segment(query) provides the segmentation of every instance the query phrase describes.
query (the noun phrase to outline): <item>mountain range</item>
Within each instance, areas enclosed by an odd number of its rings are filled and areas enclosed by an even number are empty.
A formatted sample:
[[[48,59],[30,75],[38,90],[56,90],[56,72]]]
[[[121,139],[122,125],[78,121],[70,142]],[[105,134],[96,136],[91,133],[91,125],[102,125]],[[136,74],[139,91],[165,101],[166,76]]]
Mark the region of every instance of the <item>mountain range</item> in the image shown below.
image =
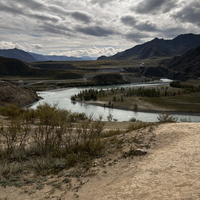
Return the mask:
[[[22,50],[20,50],[16,48],[14,49],[0,50],[0,56],[8,58],[13,58],[21,60],[27,62],[35,62],[37,61],[33,56],[26,52]]]
[[[89,57],[87,56],[78,58],[76,57],[59,56],[53,55],[46,55],[38,54],[30,52],[28,52],[15,48],[16,49],[0,50],[0,56],[8,58],[13,58],[21,60],[27,62],[47,61],[77,61],[90,60],[94,60],[97,58],[95,57]]]
[[[175,38],[171,40],[167,40],[161,39],[156,38],[150,41],[143,44],[134,46],[134,47],[121,52],[109,57],[103,56],[99,57],[98,60],[127,60],[142,59],[146,59],[156,57],[171,57],[177,55],[181,55],[191,49],[197,47],[200,43],[200,35],[196,35],[191,33],[190,34],[186,34],[180,35]]]
[[[130,49],[107,58],[107,59],[112,60],[127,60],[126,62],[133,59],[140,58],[155,58],[152,56],[162,56],[162,59],[159,59],[157,67],[153,66],[128,67],[124,66],[123,71],[131,73],[139,73],[145,76],[165,77],[169,78],[174,79],[184,80],[192,78],[200,78],[200,35],[188,34],[184,35],[180,35],[172,40],[166,40],[157,38],[149,42],[134,47]],[[86,68],[82,68],[78,65],[74,65],[73,63],[57,62],[50,62],[49,60],[46,62],[36,62],[37,60],[44,59],[43,55],[35,54],[30,54],[21,50],[15,49],[11,50],[4,50],[0,51],[6,53],[7,56],[12,57],[17,57],[17,59],[10,58],[0,57],[0,76],[3,77],[13,76],[17,77],[31,77],[35,78],[37,77],[55,79],[73,79],[82,78],[84,74],[78,72],[78,70],[88,70],[88,65],[86,64]],[[169,56],[170,55],[171,59],[167,58],[163,60],[163,56]],[[119,61],[99,61],[102,62],[121,62]],[[26,62],[19,60],[19,57],[26,61]],[[97,71],[96,67],[93,71]],[[52,59],[55,56],[51,56]],[[46,57],[47,60],[50,57]],[[27,63],[29,62],[35,62],[33,63]],[[95,63],[91,63],[92,65]]]

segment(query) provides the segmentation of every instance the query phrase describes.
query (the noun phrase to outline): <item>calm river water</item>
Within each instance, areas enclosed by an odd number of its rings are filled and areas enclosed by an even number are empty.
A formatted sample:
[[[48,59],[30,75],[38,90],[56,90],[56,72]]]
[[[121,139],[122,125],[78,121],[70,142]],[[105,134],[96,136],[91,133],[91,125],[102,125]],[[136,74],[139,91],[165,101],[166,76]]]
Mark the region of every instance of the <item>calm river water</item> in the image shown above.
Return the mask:
[[[168,85],[171,80],[166,79],[162,79],[161,78],[162,82],[158,82],[141,84],[133,84],[105,86],[89,87],[80,88],[76,88],[57,90],[38,92],[38,95],[42,97],[43,99],[39,101],[31,107],[31,108],[35,109],[37,106],[46,102],[52,105],[53,105],[58,102],[58,107],[69,110],[80,113],[84,112],[88,115],[92,114],[94,119],[98,119],[99,115],[103,115],[103,120],[106,121],[109,114],[112,114],[114,118],[118,120],[119,121],[127,121],[133,117],[139,120],[147,122],[155,122],[159,120],[157,120],[158,114],[141,112],[127,111],[117,109],[107,108],[87,104],[78,102],[75,103],[70,100],[71,96],[78,93],[82,90],[91,88],[96,89],[108,89],[120,87],[130,87],[147,86],[164,85]],[[174,116],[179,118],[177,119],[185,118],[193,122],[200,122],[200,116],[184,115],[174,115]]]

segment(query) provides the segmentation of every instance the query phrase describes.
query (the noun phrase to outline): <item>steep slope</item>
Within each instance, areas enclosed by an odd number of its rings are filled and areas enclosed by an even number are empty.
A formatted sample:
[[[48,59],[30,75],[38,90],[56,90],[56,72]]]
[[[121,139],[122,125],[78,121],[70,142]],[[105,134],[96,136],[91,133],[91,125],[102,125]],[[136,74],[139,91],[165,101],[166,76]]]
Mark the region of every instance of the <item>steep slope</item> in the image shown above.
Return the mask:
[[[18,106],[23,107],[33,103],[39,100],[39,98],[36,93],[36,92],[22,88],[19,87],[15,85],[5,81],[0,81],[0,106],[4,106],[8,104],[14,104]]]
[[[0,51],[0,56],[2,56],[8,58],[13,58],[21,60],[27,62],[33,62],[37,61],[33,56],[26,52],[22,50],[20,50],[16,48],[15,49],[1,50]]]
[[[165,56],[171,56],[171,53],[169,51],[160,49],[156,44],[157,43],[150,43],[150,44],[146,46],[137,54],[139,56],[136,58],[141,59],[145,59],[153,57],[157,57],[158,55],[158,57]]]
[[[185,35],[180,35],[175,38],[172,40],[168,40],[160,39],[156,38],[151,41],[145,43],[140,45],[136,45],[136,46],[130,49],[128,49],[123,52],[114,55],[110,57],[108,57],[102,56],[97,59],[100,60],[126,60],[139,59],[143,59],[150,58],[156,56],[160,57],[167,56],[180,55],[187,51],[200,45],[200,35],[188,34],[183,34]]]
[[[170,78],[183,80],[191,78],[195,78],[200,77],[200,46],[197,47],[185,53],[181,56],[177,56],[172,59],[165,64],[170,72],[167,76]]]

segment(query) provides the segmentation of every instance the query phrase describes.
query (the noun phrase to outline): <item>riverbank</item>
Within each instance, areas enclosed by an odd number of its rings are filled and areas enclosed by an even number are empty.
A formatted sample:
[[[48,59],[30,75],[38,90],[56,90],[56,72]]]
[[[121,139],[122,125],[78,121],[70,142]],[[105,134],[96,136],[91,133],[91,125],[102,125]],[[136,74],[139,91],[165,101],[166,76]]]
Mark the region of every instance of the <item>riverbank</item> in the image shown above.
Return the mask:
[[[103,121],[107,121],[107,117],[112,113],[113,119],[120,121],[128,121],[132,118],[145,122],[157,122],[158,113],[159,114],[163,112],[175,115],[179,119],[186,119],[192,122],[200,122],[200,93],[184,94],[182,92],[178,96],[179,88],[169,88],[169,85],[151,85],[149,88],[149,84],[145,85],[141,85],[142,88],[146,86],[148,88],[159,89],[162,96],[160,97],[147,97],[145,96],[129,95],[128,98],[125,91],[122,97],[121,93],[124,87],[126,91],[129,87],[133,88],[133,85],[130,85],[126,87],[120,86],[116,88],[116,85],[111,87],[94,87],[90,89],[94,90],[103,91],[101,95],[99,95],[96,101],[91,100],[89,101],[81,101],[77,98],[75,101],[71,101],[71,97],[76,94],[76,95],[82,91],[89,88],[63,88],[60,90],[44,91],[38,94],[45,99],[33,105],[31,108],[36,109],[37,106],[44,102],[48,102],[49,104],[54,105],[56,101],[61,109],[70,110],[74,112],[81,113],[85,113],[87,116],[92,115],[94,119],[98,119],[101,115]],[[171,95],[169,96],[164,96],[165,91]],[[116,97],[116,101],[114,103],[113,99],[114,95]],[[172,95],[175,91],[177,95]],[[135,109],[135,104],[137,104],[137,109]],[[138,84],[135,90],[140,86]],[[134,84],[134,89],[136,86]]]
[[[125,107],[118,107],[105,105],[106,103],[107,102],[95,101],[91,101],[93,100],[87,101],[82,101],[76,100],[75,102],[83,103],[85,104],[97,106],[106,108],[122,110],[127,111],[133,111],[137,113],[138,112],[147,113],[151,113],[158,114],[165,113],[175,115],[183,115],[196,116],[200,116],[200,112],[192,112],[180,111],[176,111],[167,109],[159,110],[140,109],[138,109],[140,108],[136,109]]]

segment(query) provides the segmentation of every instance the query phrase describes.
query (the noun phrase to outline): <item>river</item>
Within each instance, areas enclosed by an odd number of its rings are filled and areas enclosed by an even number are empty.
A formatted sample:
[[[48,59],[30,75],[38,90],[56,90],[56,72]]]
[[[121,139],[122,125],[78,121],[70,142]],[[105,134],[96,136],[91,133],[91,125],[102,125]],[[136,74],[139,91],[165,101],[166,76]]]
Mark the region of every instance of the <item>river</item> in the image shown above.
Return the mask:
[[[112,114],[114,119],[116,119],[119,121],[127,121],[134,117],[135,118],[142,121],[149,122],[156,122],[158,121],[157,116],[158,118],[158,114],[154,113],[137,112],[133,111],[128,111],[116,109],[102,107],[83,103],[79,102],[73,102],[69,99],[72,95],[77,94],[82,90],[91,88],[96,89],[108,89],[120,87],[127,87],[150,86],[163,85],[167,85],[172,81],[168,79],[161,79],[161,82],[144,83],[138,84],[113,85],[105,86],[88,87],[65,89],[48,91],[38,92],[38,95],[42,97],[44,99],[39,100],[38,102],[31,106],[31,108],[35,109],[38,105],[42,104],[45,102],[49,103],[51,105],[58,104],[58,107],[64,109],[71,110],[72,112],[76,112],[80,113],[84,112],[88,115],[93,115],[94,120],[99,118],[99,116],[102,116],[104,121],[106,121],[109,114]],[[179,119],[183,118],[189,120],[193,122],[200,122],[200,116],[186,115],[172,115]]]

